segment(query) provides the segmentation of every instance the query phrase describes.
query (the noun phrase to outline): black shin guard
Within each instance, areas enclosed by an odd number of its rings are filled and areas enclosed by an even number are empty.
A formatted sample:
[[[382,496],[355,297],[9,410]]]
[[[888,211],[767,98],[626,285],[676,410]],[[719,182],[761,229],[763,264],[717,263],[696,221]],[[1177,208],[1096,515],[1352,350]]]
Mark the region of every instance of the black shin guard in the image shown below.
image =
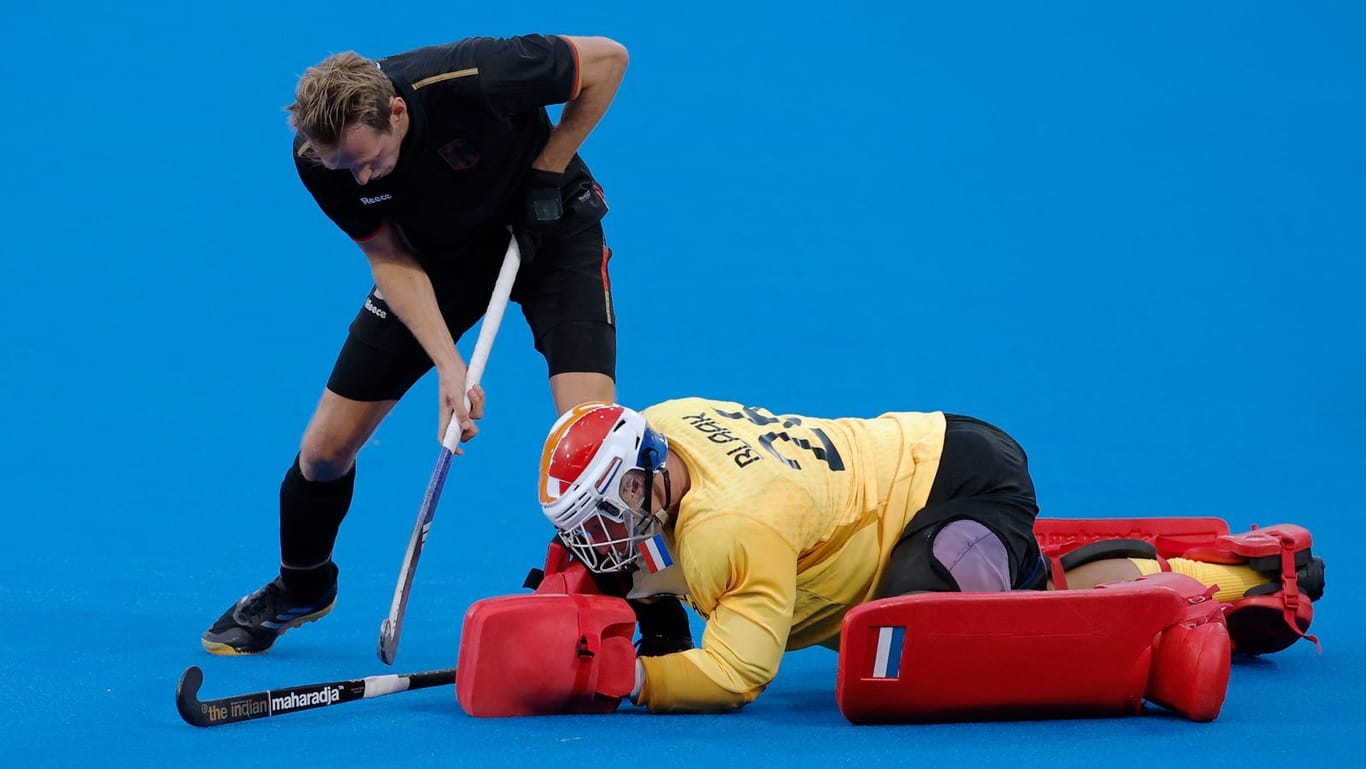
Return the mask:
[[[280,490],[280,539],[282,564],[290,566],[289,572],[297,572],[329,561],[341,523],[349,508],[352,498],[355,474],[354,464],[348,473],[332,481],[312,482],[303,477],[297,456],[282,482]]]

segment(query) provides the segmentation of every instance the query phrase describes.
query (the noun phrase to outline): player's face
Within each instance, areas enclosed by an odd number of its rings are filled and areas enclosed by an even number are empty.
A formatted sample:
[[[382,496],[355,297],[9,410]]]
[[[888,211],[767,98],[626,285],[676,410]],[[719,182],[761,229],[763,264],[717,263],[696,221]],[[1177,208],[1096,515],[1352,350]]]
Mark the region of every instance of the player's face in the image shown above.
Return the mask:
[[[319,148],[318,153],[323,165],[330,170],[347,170],[352,174],[358,184],[363,186],[392,172],[397,165],[402,136],[394,127],[384,133],[365,125],[356,125],[347,129],[337,147],[331,148]]]
[[[598,516],[592,518],[585,522],[582,528],[587,537],[590,544],[604,556],[611,550],[610,543],[622,541],[630,534],[625,523],[611,520],[605,517]]]
[[[659,505],[658,497],[661,491],[659,481],[656,479],[654,484],[655,488],[651,490],[656,498],[647,505],[646,498],[646,472],[638,468],[628,471],[623,477],[619,486],[619,493],[623,501],[633,509],[644,514],[648,515],[651,508]]]
[[[571,546],[593,551],[596,557],[585,557],[591,568],[598,568],[593,564],[612,565],[608,569],[616,569],[635,560],[635,545],[642,533],[649,514],[645,512],[646,486],[646,473],[638,468],[623,474],[617,489],[620,500],[601,499],[594,510],[574,529],[566,532],[572,541]],[[655,507],[663,507],[661,484],[656,480],[652,495]]]
[[[621,543],[628,541],[632,533],[629,520],[636,515],[649,515],[645,511],[645,476],[642,470],[634,469],[624,474],[619,482],[618,491],[622,502],[626,503],[634,512],[622,511],[613,504],[605,502],[599,507],[603,514],[592,517],[583,524],[582,529],[589,542],[601,555],[606,556],[614,550],[622,547]]]

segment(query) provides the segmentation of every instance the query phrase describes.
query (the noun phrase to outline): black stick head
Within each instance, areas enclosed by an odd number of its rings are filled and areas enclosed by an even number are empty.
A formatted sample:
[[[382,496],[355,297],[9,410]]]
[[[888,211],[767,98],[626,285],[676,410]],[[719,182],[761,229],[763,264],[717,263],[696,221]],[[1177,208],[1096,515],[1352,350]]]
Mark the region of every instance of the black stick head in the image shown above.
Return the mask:
[[[209,724],[203,712],[197,695],[203,682],[203,672],[198,666],[191,666],[183,672],[176,689],[176,704],[181,717],[188,723],[195,726],[208,726]]]

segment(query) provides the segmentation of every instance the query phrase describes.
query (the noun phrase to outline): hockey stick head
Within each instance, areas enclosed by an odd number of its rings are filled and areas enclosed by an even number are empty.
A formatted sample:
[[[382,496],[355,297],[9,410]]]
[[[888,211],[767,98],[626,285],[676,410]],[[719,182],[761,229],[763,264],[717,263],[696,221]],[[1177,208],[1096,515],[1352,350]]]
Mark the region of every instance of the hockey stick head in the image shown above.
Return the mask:
[[[176,689],[176,704],[181,717],[189,724],[202,727],[210,725],[197,696],[203,681],[203,672],[198,666],[191,666],[183,672]]]
[[[380,631],[377,650],[378,658],[386,665],[392,665],[396,658],[398,648],[399,636],[398,630],[400,623],[391,621],[389,617],[383,621]]]

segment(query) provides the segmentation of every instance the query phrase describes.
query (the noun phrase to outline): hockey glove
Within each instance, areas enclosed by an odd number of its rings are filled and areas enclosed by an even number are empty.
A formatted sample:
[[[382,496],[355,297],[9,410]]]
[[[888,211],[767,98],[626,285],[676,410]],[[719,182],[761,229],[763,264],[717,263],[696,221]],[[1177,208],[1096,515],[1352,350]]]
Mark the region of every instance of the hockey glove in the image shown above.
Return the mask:
[[[560,185],[564,174],[532,168],[526,182],[522,221],[515,231],[521,253],[521,259],[524,264],[534,261],[536,252],[548,231],[561,221],[563,213]]]

